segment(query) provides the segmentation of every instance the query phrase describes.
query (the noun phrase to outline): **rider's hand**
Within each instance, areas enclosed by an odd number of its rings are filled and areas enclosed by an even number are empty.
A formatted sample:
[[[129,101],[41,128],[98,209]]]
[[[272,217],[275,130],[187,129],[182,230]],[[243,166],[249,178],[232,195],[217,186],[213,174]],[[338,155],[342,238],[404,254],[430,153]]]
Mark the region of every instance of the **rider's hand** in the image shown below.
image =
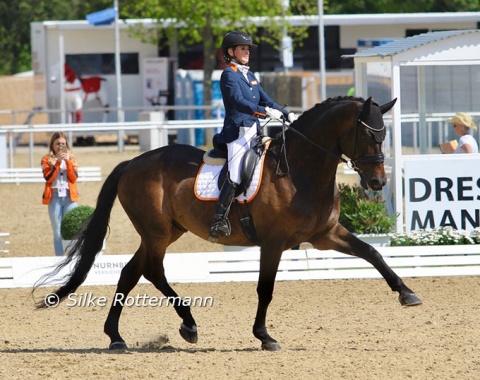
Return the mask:
[[[267,114],[270,118],[278,120],[282,120],[283,116],[283,113],[280,111],[279,110],[268,107],[265,108]]]
[[[292,123],[299,118],[298,117],[297,115],[296,115],[292,112],[289,113],[287,118],[290,123]]]

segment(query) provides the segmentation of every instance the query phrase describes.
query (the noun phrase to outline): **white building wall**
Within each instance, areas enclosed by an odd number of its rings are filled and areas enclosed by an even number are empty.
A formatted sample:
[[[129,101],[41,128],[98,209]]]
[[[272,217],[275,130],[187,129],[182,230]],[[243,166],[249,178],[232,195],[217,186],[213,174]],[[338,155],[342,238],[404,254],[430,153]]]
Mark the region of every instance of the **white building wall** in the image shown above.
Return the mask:
[[[60,57],[63,49],[63,55],[76,54],[115,53],[115,39],[113,27],[95,27],[79,21],[78,26],[74,28],[75,24],[71,23],[64,27],[61,22],[56,23],[46,22],[32,23],[32,50],[34,58],[34,72],[36,76],[36,99],[38,99],[38,106],[45,106],[50,109],[61,109],[61,94],[63,81],[60,77],[61,60],[64,64],[64,58]],[[141,107],[143,103],[143,59],[158,56],[156,44],[143,43],[140,39],[130,36],[128,28],[124,27],[120,29],[120,53],[138,53],[139,75],[122,75],[121,81],[122,89],[122,102],[124,107]],[[117,103],[116,78],[113,73],[112,75],[100,75],[107,80],[108,95],[110,106],[115,108]],[[138,120],[138,111],[126,111],[124,120],[129,121]],[[107,121],[116,121],[116,112],[110,112]],[[58,121],[59,115],[52,115],[51,121]],[[42,96],[46,96],[46,104],[42,104]],[[35,64],[35,56],[39,58]]]

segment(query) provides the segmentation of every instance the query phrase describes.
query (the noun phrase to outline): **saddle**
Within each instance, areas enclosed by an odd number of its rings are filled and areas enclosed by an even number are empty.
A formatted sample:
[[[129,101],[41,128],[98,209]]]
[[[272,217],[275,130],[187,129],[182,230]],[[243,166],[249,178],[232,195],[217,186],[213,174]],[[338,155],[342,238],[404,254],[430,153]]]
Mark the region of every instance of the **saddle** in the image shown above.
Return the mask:
[[[257,169],[257,166],[269,144],[271,138],[263,136],[256,136],[252,142],[251,147],[245,154],[242,160],[241,179],[241,184],[237,187],[235,198],[242,194],[246,200],[242,202],[238,202],[239,206],[237,209],[239,219],[244,233],[247,238],[255,244],[259,246],[259,240],[257,232],[255,228],[253,220],[248,207],[248,198],[253,199],[254,196],[248,194],[250,185]],[[220,189],[228,173],[228,167],[227,162],[228,154],[226,144],[218,142],[218,134],[213,137],[213,148],[204,154],[204,164],[214,166],[223,166],[218,176],[217,183],[217,187]],[[257,186],[261,186],[258,182]]]
[[[242,160],[241,178],[242,178],[241,182],[236,191],[235,196],[245,193],[252,181],[255,169],[263,154],[267,143],[271,138],[264,136],[256,136],[252,141],[251,147],[245,154]],[[218,135],[213,136],[213,148],[206,152],[204,156],[204,162],[209,165],[216,166],[223,166],[218,177],[217,185],[220,189],[224,181],[228,171],[227,158],[228,158],[227,147],[225,143],[218,143]]]

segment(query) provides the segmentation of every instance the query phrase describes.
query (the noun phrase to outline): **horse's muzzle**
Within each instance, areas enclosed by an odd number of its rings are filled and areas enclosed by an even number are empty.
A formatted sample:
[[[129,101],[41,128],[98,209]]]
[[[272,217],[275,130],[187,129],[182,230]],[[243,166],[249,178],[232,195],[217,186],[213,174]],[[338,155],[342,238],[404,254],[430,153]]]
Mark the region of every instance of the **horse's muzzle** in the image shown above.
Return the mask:
[[[370,190],[378,191],[382,190],[382,188],[386,185],[387,181],[387,180],[386,176],[371,176],[367,175],[364,173],[362,173],[360,183],[363,188],[367,190],[372,189]]]

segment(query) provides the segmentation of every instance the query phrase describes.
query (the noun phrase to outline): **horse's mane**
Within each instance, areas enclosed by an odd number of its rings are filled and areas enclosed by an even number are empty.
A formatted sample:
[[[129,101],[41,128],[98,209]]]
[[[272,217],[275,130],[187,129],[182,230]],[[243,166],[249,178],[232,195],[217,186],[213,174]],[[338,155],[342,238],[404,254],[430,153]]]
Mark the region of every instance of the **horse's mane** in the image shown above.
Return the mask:
[[[290,127],[297,129],[298,126],[303,125],[309,125],[311,121],[326,110],[330,108],[334,105],[340,102],[361,102],[362,104],[366,101],[361,97],[347,96],[336,96],[338,97],[328,98],[320,103],[315,104],[313,107],[303,113]]]
[[[328,98],[320,103],[315,104],[312,108],[302,113],[297,120],[293,122],[290,126],[290,128],[301,130],[301,125],[310,125],[318,115],[324,112],[325,110],[330,108],[331,106],[340,102],[359,102],[364,103],[366,100],[360,97],[348,96],[336,96],[338,97]],[[282,137],[282,132],[279,132],[274,138],[281,139]]]
[[[350,102],[359,102],[364,103],[366,100],[360,97],[348,96],[338,96],[336,97],[328,98],[322,102],[316,104],[311,108],[302,113],[297,120],[292,123],[286,131],[286,135],[293,133],[288,129],[295,129],[299,131],[310,125],[312,125],[319,116],[321,114],[334,105],[343,102],[345,103]],[[275,143],[269,148],[272,153],[278,153],[281,148],[283,141],[282,130],[275,135],[274,139]]]

